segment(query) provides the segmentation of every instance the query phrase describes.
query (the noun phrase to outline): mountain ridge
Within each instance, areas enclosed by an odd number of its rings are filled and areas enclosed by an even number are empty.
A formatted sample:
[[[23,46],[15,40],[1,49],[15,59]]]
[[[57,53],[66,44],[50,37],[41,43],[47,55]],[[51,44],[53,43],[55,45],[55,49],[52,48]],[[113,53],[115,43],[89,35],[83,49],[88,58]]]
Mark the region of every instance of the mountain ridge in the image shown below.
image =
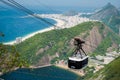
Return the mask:
[[[93,14],[90,18],[93,19],[101,20],[107,17],[116,16],[120,16],[120,14],[117,8],[110,3],[109,3],[103,7],[101,7],[103,8]]]
[[[103,22],[111,28],[114,32],[118,33],[120,31],[118,29],[120,25],[120,12],[115,6],[110,3],[109,3],[103,7],[101,7],[103,8],[98,11],[92,14],[89,18],[92,19],[99,20]]]

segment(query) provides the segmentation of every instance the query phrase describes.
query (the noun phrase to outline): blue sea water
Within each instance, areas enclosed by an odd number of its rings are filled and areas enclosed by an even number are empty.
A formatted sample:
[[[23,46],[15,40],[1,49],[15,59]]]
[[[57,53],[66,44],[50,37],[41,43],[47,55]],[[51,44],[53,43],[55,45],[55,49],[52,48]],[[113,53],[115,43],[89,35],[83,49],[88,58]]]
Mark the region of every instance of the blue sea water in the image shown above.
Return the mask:
[[[0,37],[0,43],[1,41],[4,42],[9,42],[14,40],[18,37],[22,37],[33,32],[37,32],[36,31],[52,26],[50,25],[49,25],[44,22],[31,17],[22,18],[24,17],[22,16],[26,16],[29,15],[24,13],[24,12],[17,10],[9,8],[11,9],[4,8],[6,9],[0,8],[0,32],[4,33],[5,35],[4,37]],[[56,9],[55,10],[47,9],[43,8],[43,9],[34,8],[31,10],[39,14],[43,14],[56,13],[63,13],[70,10],[74,10],[78,12],[91,12],[95,9],[93,8],[85,8],[69,7],[56,7]],[[45,19],[48,21],[54,24],[57,22],[51,19]]]
[[[51,26],[53,25],[49,25],[42,21],[31,17],[25,17],[27,18],[22,17],[25,16],[29,15],[21,12],[19,12],[12,10],[0,10],[0,32],[4,33],[5,35],[5,37],[3,38],[0,37],[0,42],[2,39],[5,43],[6,42],[12,41],[16,39],[16,37],[22,37],[33,32],[46,28]],[[44,19],[54,24],[57,22],[51,19],[46,19],[48,18]]]
[[[5,80],[77,80],[78,77],[79,76],[71,72],[57,67],[51,66],[42,68],[30,69],[19,69],[5,74],[1,76],[0,77],[1,78]]]

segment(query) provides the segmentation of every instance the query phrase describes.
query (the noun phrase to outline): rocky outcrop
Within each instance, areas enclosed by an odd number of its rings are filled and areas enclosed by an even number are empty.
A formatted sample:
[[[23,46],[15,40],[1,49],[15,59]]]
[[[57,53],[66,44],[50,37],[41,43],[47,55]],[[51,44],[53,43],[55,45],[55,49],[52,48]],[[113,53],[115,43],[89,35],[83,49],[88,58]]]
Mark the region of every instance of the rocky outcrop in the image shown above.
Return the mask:
[[[102,36],[99,31],[98,27],[93,27],[93,28],[89,33],[89,35],[85,38],[86,44],[83,48],[84,48],[87,53],[94,51],[101,42],[102,40]]]
[[[50,64],[51,59],[49,55],[46,55],[42,57],[36,65],[37,66],[41,66]]]

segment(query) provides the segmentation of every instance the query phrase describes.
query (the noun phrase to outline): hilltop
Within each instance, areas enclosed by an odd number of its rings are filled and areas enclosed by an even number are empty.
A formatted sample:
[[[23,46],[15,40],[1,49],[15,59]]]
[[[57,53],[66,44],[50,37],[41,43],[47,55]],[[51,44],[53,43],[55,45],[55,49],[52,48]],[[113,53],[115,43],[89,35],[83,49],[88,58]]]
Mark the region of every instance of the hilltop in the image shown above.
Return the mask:
[[[27,61],[32,65],[39,66],[50,64],[52,63],[53,64],[57,61],[63,60],[67,60],[70,55],[71,55],[74,48],[73,41],[74,37],[80,37],[80,38],[85,40],[87,45],[84,45],[84,48],[87,53],[90,55],[97,55],[97,54],[101,55],[105,55],[105,52],[113,50],[117,48],[117,46],[120,42],[119,43],[120,38],[104,24],[100,22],[86,22],[84,23],[83,23],[71,28],[69,28],[58,30],[54,30],[42,33],[40,33],[32,37],[21,43],[17,45],[16,44],[17,50],[19,53],[20,51],[21,58]],[[91,54],[88,53],[93,53]]]

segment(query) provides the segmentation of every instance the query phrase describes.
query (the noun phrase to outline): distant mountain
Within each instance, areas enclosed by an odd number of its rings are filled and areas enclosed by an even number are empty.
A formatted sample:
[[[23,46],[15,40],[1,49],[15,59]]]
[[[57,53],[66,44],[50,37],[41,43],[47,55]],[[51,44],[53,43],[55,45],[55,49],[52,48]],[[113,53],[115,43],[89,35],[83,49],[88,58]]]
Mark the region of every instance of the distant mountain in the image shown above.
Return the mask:
[[[102,20],[108,17],[111,18],[109,17],[115,16],[119,16],[120,14],[117,8],[110,3],[108,3],[108,4],[98,11],[93,14],[90,18],[100,20]]]
[[[96,73],[96,74],[89,79],[86,80],[120,80],[120,57],[117,58],[117,59],[113,61],[109,64],[105,66],[105,68]]]
[[[120,26],[120,13],[118,9],[110,3],[109,3],[102,8],[90,16],[91,19],[94,19],[102,21],[106,24],[114,31],[118,33],[118,29]]]

